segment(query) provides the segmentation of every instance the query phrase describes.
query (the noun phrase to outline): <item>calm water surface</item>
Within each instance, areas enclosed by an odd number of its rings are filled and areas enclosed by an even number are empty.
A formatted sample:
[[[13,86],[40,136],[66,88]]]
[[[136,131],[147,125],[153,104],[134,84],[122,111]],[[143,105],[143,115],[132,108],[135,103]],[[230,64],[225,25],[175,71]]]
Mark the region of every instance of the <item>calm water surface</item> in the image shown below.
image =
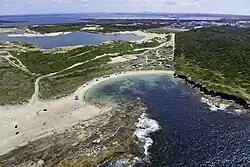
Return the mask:
[[[147,113],[154,119],[158,121],[162,128],[160,132],[156,132],[151,136],[154,142],[150,150],[151,156],[149,164],[143,166],[161,167],[174,166],[186,166],[190,167],[197,166],[220,166],[250,166],[250,118],[248,114],[238,115],[231,110],[214,112],[210,110],[208,105],[201,102],[200,97],[191,89],[183,83],[171,81],[167,76],[149,76],[147,77],[128,77],[115,82],[111,82],[98,87],[96,93],[92,92],[91,97],[99,98],[101,93],[114,100],[121,99],[132,99],[141,98],[148,108]]]
[[[189,19],[194,20],[218,20],[222,18],[223,16],[205,14],[205,15],[180,14],[159,13],[78,13],[74,14],[55,14],[33,15],[24,15],[0,16],[0,20],[11,21],[17,21],[13,23],[3,23],[3,25],[0,24],[0,26],[24,26],[28,25],[47,24],[53,24],[68,23],[81,22],[85,22],[89,19],[180,19],[185,20]]]
[[[99,45],[105,41],[114,40],[122,40],[127,41],[132,40],[138,40],[143,38],[142,36],[138,36],[131,34],[113,35],[115,34],[98,34],[83,32],[76,32],[68,34],[57,36],[34,37],[9,37],[5,34],[0,34],[0,41],[17,41],[35,45],[39,46],[44,49],[49,49],[57,47],[67,46],[86,45]]]

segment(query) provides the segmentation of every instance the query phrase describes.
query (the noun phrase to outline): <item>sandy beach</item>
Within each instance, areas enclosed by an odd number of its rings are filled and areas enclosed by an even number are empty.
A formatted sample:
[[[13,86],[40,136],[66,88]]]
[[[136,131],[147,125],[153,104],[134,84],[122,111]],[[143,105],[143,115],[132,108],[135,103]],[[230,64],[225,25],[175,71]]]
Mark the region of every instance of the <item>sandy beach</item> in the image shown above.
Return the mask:
[[[27,144],[27,142],[49,135],[53,133],[59,133],[64,131],[68,127],[72,126],[80,121],[95,117],[101,113],[109,111],[111,109],[106,107],[101,109],[86,102],[84,99],[86,92],[94,86],[102,82],[112,79],[124,76],[140,75],[151,74],[167,74],[172,75],[175,73],[172,71],[155,71],[138,71],[122,72],[109,75],[111,77],[102,77],[96,78],[88,82],[81,86],[72,94],[66,97],[60,99],[50,100],[39,100],[32,104],[25,105],[5,106],[0,106],[0,130],[0,154],[4,154],[13,149],[19,146]],[[78,100],[74,99],[78,95]]]
[[[0,27],[0,34],[11,33],[15,33],[20,32],[20,29],[16,28],[10,28]]]
[[[155,38],[163,38],[168,34],[162,34],[147,32],[142,31],[138,30],[139,31],[124,31],[120,32],[108,33],[111,34],[121,35],[128,34],[132,34],[138,36],[142,36],[143,38],[139,40],[130,41],[133,42],[141,43],[146,42]]]

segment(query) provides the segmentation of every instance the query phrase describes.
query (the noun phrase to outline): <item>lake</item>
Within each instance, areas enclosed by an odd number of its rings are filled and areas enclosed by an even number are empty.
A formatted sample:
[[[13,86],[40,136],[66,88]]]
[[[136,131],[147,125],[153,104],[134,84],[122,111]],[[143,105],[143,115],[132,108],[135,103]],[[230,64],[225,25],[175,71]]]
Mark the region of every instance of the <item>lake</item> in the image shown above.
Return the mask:
[[[149,150],[150,156],[150,162],[139,166],[161,167],[174,166],[189,166],[193,167],[198,166],[250,166],[250,119],[249,114],[237,114],[232,108],[230,109],[215,111],[210,110],[210,106],[201,102],[201,96],[184,83],[180,81],[176,81],[170,77],[165,75],[149,75],[147,76],[128,77],[114,81],[110,81],[96,87],[96,91],[92,90],[89,98],[103,99],[117,101],[124,99],[136,99],[140,98],[146,105],[148,109],[146,111],[150,118],[155,120],[159,123],[161,130],[150,135],[154,142]]]
[[[121,34],[117,35],[113,34],[98,34],[83,32],[73,32],[73,33],[57,36],[53,36],[33,37],[8,37],[8,35],[4,34],[0,34],[0,41],[17,41],[35,45],[40,47],[43,49],[49,49],[59,47],[67,46],[86,45],[99,45],[105,41],[113,40],[117,40],[130,41],[139,40],[143,38],[143,36],[139,36],[132,34]]]

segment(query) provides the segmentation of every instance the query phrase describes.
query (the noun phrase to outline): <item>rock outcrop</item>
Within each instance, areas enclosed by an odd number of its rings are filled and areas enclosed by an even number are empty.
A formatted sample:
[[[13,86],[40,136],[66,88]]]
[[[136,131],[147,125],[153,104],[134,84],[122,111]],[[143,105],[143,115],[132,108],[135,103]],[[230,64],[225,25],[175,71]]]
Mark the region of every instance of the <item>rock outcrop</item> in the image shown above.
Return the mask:
[[[236,95],[232,95],[225,93],[216,91],[207,89],[206,87],[200,84],[195,82],[196,81],[192,81],[190,76],[180,75],[179,75],[175,73],[174,76],[181,79],[185,80],[186,83],[194,87],[195,88],[197,88],[202,92],[207,95],[209,95],[213,97],[219,97],[223,99],[233,101],[237,104],[241,105],[242,106],[246,109],[249,109],[250,107],[250,102],[247,100],[240,97],[234,96]]]

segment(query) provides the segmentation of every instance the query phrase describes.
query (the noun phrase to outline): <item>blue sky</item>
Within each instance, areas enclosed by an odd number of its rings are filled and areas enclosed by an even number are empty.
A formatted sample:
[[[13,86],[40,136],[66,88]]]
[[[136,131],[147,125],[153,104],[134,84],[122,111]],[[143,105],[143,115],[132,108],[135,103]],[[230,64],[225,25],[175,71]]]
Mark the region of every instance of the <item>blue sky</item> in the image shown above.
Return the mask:
[[[23,14],[58,13],[75,13],[98,12],[154,12],[177,13],[212,13],[235,14],[245,14],[250,15],[250,0],[0,0],[1,5],[0,8],[0,15],[15,14]]]

